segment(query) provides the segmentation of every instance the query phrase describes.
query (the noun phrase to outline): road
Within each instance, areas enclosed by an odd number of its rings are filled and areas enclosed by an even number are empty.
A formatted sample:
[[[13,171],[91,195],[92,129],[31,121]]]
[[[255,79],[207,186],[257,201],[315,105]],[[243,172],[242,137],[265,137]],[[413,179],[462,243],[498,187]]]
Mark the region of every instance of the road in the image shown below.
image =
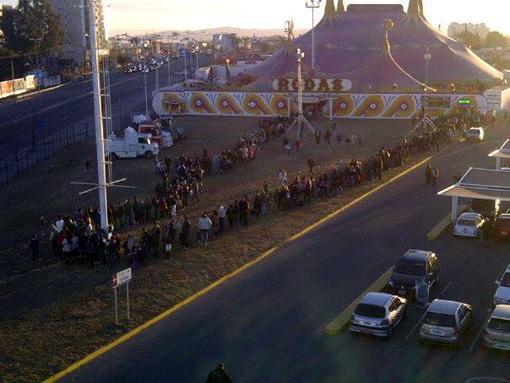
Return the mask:
[[[19,100],[12,99],[0,102],[0,106],[2,137],[0,141],[0,161],[13,156],[16,150],[20,151],[32,145],[32,134],[38,140],[66,129],[73,125],[88,123],[92,132],[94,115],[92,93],[92,84],[90,80],[80,83],[70,83],[54,90],[23,98]],[[145,109],[144,94],[144,75],[140,72],[125,74],[121,72],[112,72],[110,76],[111,90],[111,100],[114,130],[119,130],[127,126],[129,122],[129,113],[137,111],[143,113]],[[156,87],[155,72],[151,72],[147,74],[149,102],[149,110],[151,110],[152,94]],[[163,65],[159,70],[160,86],[168,86],[168,73],[167,66]],[[171,74],[183,69],[183,64],[177,61],[171,64]],[[172,75],[171,82],[175,83],[177,79]],[[207,60],[204,56],[201,60]]]
[[[441,182],[437,188],[425,187],[423,169],[410,173],[314,231],[278,250],[272,257],[258,264],[135,337],[98,358],[63,379],[67,382],[201,382],[218,362],[224,362],[234,382],[461,382],[475,376],[510,377],[510,365],[508,359],[498,354],[481,351],[478,343],[470,352],[469,344],[460,350],[426,347],[419,344],[416,333],[410,333],[421,314],[413,309],[390,341],[353,336],[346,332],[336,337],[326,336],[324,327],[401,256],[410,247],[436,250],[441,262],[442,278],[438,291],[444,290],[445,297],[468,300],[475,307],[476,323],[471,336],[473,341],[482,322],[493,291],[493,283],[509,260],[508,248],[471,241],[451,240],[448,235],[436,242],[426,242],[425,234],[450,211],[450,199],[436,196],[437,190],[448,185],[454,175],[465,170],[468,164],[495,166],[486,155],[501,143],[502,131],[497,139],[493,132],[489,133],[489,142],[482,144],[458,144],[450,151],[441,153],[434,162],[441,170]]]

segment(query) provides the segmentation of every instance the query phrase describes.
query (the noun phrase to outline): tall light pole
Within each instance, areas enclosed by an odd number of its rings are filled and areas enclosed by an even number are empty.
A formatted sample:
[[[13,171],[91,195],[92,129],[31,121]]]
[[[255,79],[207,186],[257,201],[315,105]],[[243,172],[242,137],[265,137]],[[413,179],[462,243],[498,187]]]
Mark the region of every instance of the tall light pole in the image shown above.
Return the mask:
[[[98,45],[97,28],[103,28],[97,24],[102,22],[98,14],[100,6],[102,8],[102,1],[98,0],[93,0],[89,2],[90,28],[90,41],[92,69],[92,79],[94,95],[95,130],[96,140],[97,162],[98,177],[99,205],[101,221],[101,228],[107,230],[108,226],[107,203],[107,187],[105,162],[104,133],[104,120],[101,99],[101,90]]]
[[[167,38],[168,44],[168,58],[167,56],[168,64],[168,85],[170,88],[171,84],[171,66],[170,61],[171,57],[170,52],[170,39],[169,37]]]
[[[430,47],[428,46],[426,46],[426,53],[424,54],[424,58],[426,65],[426,84],[429,85],[430,71],[430,62],[432,58],[432,54],[430,52]]]
[[[300,140],[302,133],[303,108],[303,93],[302,70],[302,61],[304,58],[304,51],[303,53],[299,47],[297,50],[297,71],[298,93],[298,131],[297,135]]]
[[[305,4],[305,8],[311,9],[312,13],[312,29],[311,33],[312,43],[312,55],[311,53],[312,70],[315,70],[315,30],[314,32],[315,24],[315,9],[318,9],[320,6],[321,0],[307,0]]]

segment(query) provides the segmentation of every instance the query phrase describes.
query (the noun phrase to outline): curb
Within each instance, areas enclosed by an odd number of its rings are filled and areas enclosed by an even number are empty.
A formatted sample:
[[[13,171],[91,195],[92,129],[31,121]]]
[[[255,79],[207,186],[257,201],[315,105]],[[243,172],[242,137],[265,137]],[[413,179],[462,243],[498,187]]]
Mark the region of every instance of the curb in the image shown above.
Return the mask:
[[[326,334],[331,336],[335,336],[340,334],[346,325],[349,324],[351,316],[358,303],[362,300],[363,296],[370,292],[378,292],[382,291],[385,287],[389,278],[393,271],[393,266],[384,273],[368,288],[359,296],[349,304],[345,310],[341,313],[334,319],[326,325],[325,330]]]

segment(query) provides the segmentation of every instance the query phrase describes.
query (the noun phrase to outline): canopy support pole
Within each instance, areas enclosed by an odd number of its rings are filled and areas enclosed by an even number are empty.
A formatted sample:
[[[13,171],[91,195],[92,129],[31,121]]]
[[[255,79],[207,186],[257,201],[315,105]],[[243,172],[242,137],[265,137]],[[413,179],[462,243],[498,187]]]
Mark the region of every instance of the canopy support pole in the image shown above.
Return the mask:
[[[459,203],[458,205],[459,199],[459,197],[455,196],[453,197],[452,198],[452,203],[451,220],[453,224],[455,224],[458,216],[458,209]]]

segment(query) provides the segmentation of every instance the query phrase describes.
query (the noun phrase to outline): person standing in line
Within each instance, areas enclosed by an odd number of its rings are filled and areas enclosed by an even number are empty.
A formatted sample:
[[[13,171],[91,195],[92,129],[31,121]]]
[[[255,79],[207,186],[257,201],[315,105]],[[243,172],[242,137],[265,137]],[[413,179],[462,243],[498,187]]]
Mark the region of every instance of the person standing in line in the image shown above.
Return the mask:
[[[209,373],[206,383],[232,383],[232,381],[230,377],[226,373],[224,364],[220,363],[214,370]]]
[[[179,236],[181,245],[185,246],[187,249],[190,245],[190,240],[189,242],[191,228],[191,224],[186,214],[183,218],[183,220],[181,230]]]
[[[198,221],[197,227],[199,231],[200,237],[200,244],[203,245],[207,245],[208,240],[209,232],[212,227],[212,222],[205,212],[204,212]]]
[[[225,229],[225,220],[227,213],[227,209],[222,205],[220,205],[218,209],[219,230],[220,233],[223,233]]]
[[[35,234],[34,234],[31,239],[30,242],[30,247],[32,255],[32,260],[35,261],[41,261],[39,249],[40,244],[38,236]]]

